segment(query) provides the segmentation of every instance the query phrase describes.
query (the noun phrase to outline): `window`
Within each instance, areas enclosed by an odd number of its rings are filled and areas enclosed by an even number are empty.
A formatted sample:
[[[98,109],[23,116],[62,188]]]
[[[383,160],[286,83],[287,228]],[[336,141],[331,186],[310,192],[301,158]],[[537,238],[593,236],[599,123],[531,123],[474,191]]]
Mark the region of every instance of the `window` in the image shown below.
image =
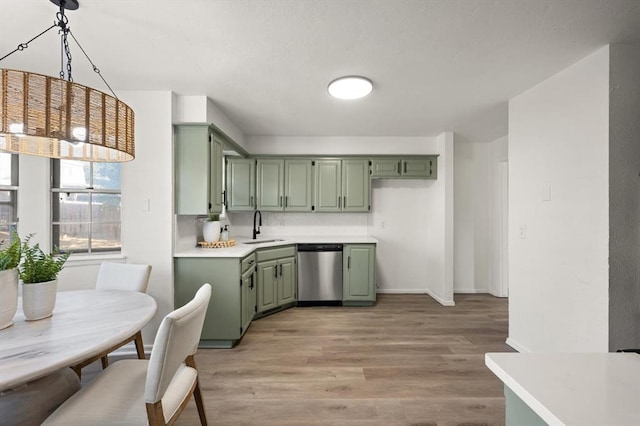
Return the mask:
[[[17,202],[18,180],[18,154],[0,153],[0,240],[9,240],[17,227]]]
[[[62,251],[71,251],[75,253],[90,253],[121,250],[121,212],[120,163],[104,163],[67,160],[53,160],[52,209],[52,243]]]

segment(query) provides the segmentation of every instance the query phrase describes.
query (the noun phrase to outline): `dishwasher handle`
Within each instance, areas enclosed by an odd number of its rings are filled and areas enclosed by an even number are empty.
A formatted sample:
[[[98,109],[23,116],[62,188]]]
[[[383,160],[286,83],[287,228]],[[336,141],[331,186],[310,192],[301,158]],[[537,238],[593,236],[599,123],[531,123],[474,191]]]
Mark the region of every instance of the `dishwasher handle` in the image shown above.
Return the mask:
[[[343,252],[343,244],[298,244],[298,252]]]

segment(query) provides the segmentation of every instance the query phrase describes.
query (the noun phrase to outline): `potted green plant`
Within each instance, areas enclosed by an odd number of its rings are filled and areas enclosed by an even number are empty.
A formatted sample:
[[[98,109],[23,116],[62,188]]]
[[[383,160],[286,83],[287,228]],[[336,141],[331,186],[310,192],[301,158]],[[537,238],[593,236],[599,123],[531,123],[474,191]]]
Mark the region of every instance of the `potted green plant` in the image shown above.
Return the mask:
[[[30,245],[31,234],[29,235],[22,244],[21,248],[23,260],[19,267],[19,275],[23,285],[22,291],[23,309],[26,320],[31,321],[46,318],[52,315],[55,304],[57,288],[57,277],[71,253],[59,254],[56,247],[53,253],[47,254],[42,251],[38,244]]]
[[[218,241],[220,234],[220,228],[219,214],[215,213],[210,213],[207,218],[203,224],[203,236],[205,241],[210,243]]]
[[[0,241],[0,330],[13,325],[13,318],[17,310],[18,288],[18,266],[20,262],[21,254],[21,242],[17,233],[14,233],[10,241]]]

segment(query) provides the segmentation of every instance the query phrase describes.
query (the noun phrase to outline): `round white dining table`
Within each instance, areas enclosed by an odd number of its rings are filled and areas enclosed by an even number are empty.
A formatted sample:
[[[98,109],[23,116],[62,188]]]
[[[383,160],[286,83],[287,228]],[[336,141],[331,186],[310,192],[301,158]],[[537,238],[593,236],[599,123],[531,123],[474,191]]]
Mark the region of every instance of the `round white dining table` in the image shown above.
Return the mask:
[[[51,317],[35,321],[26,321],[21,309],[21,299],[18,300],[18,311],[13,320],[15,325],[0,331],[0,391],[8,389],[44,376],[62,368],[72,366],[97,355],[133,335],[144,327],[155,315],[157,308],[155,300],[149,295],[137,292],[113,290],[81,290],[58,292],[54,311]]]

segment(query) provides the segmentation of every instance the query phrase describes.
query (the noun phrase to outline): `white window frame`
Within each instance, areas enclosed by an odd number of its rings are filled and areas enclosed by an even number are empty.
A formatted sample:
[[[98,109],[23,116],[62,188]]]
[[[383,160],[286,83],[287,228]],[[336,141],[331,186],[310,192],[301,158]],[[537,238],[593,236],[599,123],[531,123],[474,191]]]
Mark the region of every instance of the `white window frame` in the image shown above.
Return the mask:
[[[95,255],[98,254],[117,254],[121,253],[122,245],[120,239],[119,246],[106,249],[95,248],[92,246],[93,238],[92,225],[119,224],[121,230],[122,220],[121,215],[119,221],[103,221],[101,222],[93,221],[93,209],[91,203],[94,194],[116,194],[121,196],[121,189],[97,189],[93,188],[93,184],[94,172],[93,173],[94,162],[88,162],[90,167],[90,179],[89,186],[85,188],[60,188],[60,160],[53,158],[51,166],[51,173],[52,181],[51,190],[52,194],[51,207],[51,234],[52,250],[60,246],[60,237],[59,235],[60,225],[80,224],[89,226],[88,243],[87,250],[75,251],[74,249],[73,254]],[[89,198],[90,202],[89,211],[90,220],[81,222],[53,221],[56,216],[56,203],[59,198],[58,193],[63,193],[70,194],[74,193],[81,194],[89,194]]]
[[[13,216],[12,220],[0,222],[0,226],[4,227],[8,226],[9,241],[15,232],[17,232],[18,218],[18,200],[19,178],[19,173],[18,169],[19,165],[19,156],[15,154],[1,152],[0,154],[10,156],[11,160],[11,181],[9,185],[4,185],[0,184],[0,191],[7,191],[11,193],[10,200],[9,202],[0,202],[2,204],[8,205],[12,208]]]

